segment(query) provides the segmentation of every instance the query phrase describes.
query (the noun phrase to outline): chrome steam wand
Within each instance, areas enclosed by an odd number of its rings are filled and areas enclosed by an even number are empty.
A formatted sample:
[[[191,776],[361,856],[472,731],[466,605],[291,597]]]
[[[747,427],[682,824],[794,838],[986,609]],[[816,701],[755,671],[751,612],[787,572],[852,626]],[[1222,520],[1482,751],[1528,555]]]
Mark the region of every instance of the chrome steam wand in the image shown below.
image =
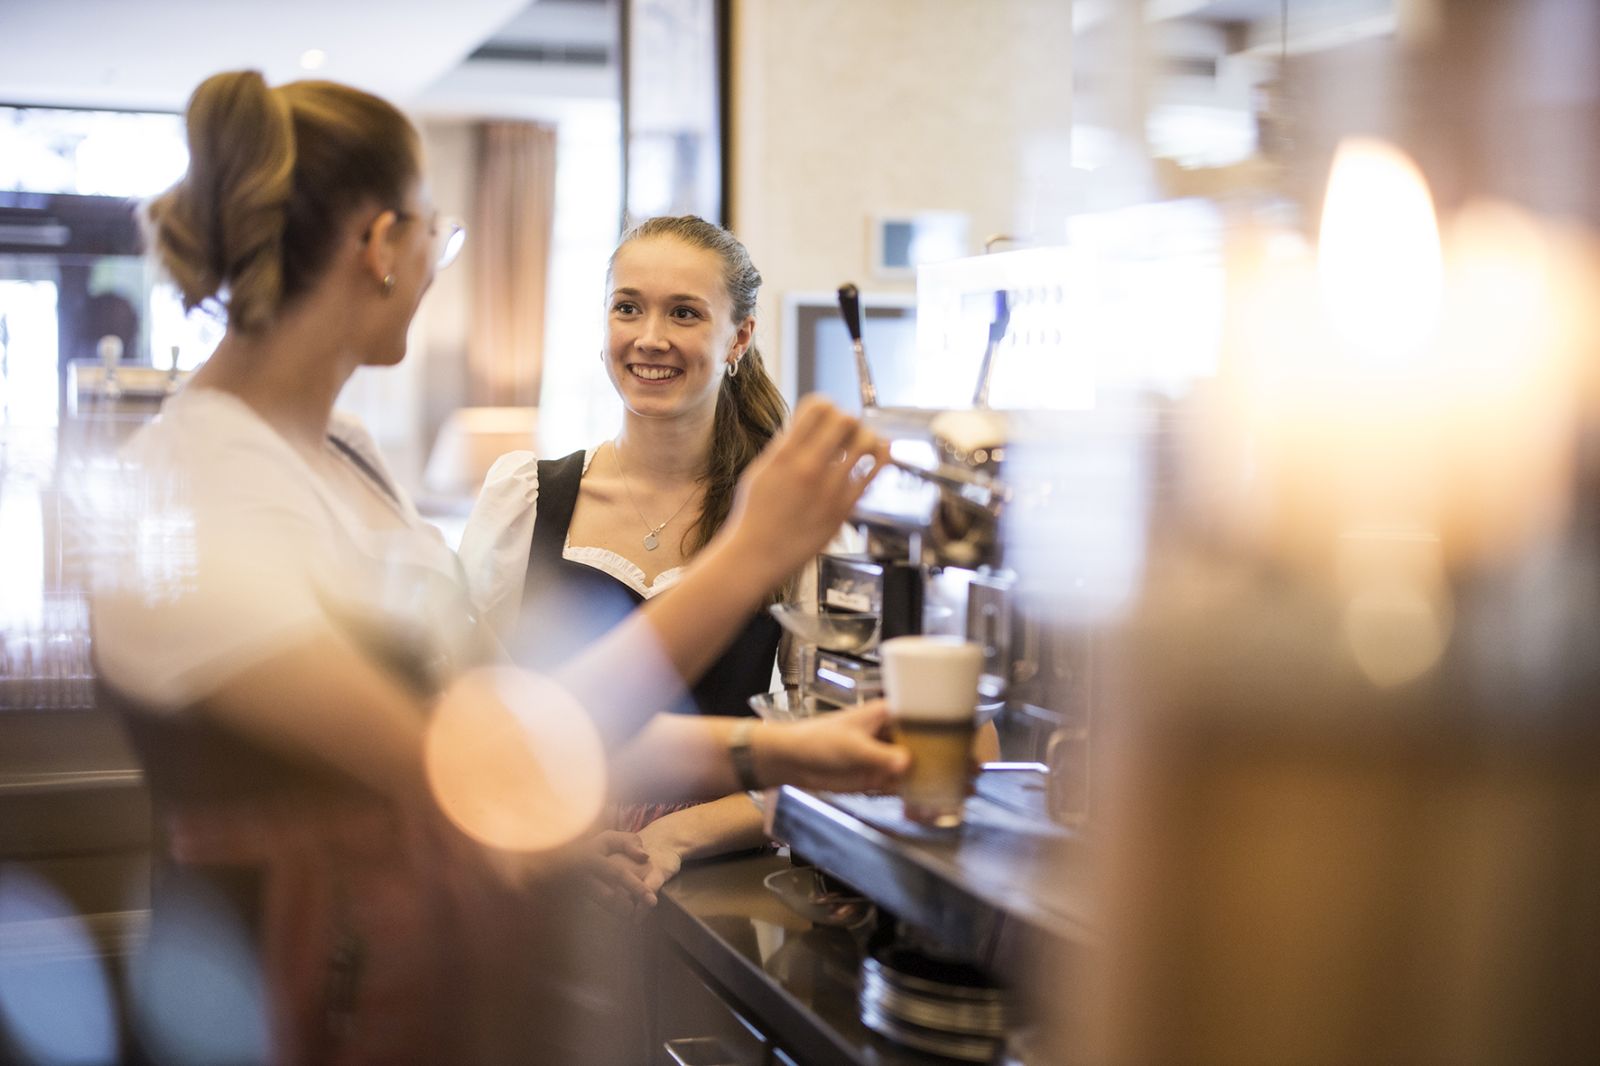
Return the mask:
[[[861,405],[864,412],[877,406],[877,397],[865,351],[862,336],[859,291],[853,283],[846,283],[837,290],[841,314],[851,339],[858,377]]]

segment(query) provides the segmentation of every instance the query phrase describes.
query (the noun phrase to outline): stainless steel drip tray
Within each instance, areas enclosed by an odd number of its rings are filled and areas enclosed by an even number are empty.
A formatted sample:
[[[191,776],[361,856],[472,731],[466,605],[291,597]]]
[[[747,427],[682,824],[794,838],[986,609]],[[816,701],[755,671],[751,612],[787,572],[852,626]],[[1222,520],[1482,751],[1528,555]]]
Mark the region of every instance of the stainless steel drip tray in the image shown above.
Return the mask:
[[[925,848],[934,856],[975,858],[982,853],[1011,851],[1012,857],[1037,856],[1058,844],[1066,848],[1073,838],[1069,832],[1042,815],[1035,817],[1025,812],[1026,801],[1012,796],[1016,788],[1005,789],[1006,804],[986,794],[990,786],[981,786],[978,795],[969,798],[964,809],[964,824],[954,829],[929,826],[906,820],[899,796],[844,794],[825,794],[827,801],[874,827],[894,835],[900,842]]]
[[[1008,810],[1018,813],[1035,822],[1049,822],[1047,769],[1044,763],[1030,762],[998,762],[985,765],[975,784],[976,794]]]

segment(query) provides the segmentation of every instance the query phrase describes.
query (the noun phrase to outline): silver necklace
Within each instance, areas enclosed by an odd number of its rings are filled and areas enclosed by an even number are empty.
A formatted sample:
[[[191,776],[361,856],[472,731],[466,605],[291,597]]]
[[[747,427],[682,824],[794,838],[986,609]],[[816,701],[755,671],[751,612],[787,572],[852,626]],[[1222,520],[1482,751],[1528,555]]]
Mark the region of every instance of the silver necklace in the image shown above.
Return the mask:
[[[694,497],[696,493],[692,492],[665,520],[653,526],[645,516],[634,498],[620,460],[620,448],[614,438],[612,442],[614,461],[629,501],[647,530],[642,542],[646,551],[654,551],[660,546],[659,534],[687,505]]]

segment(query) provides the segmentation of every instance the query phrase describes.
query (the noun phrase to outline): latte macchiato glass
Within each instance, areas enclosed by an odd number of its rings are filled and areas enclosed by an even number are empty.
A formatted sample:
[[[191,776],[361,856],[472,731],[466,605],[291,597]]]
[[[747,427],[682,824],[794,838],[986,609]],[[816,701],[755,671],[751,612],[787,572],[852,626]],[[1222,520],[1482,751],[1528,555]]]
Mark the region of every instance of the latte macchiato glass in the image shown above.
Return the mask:
[[[900,786],[905,818],[920,824],[943,827],[960,825],[972,774],[972,750],[976,725],[977,686],[983,659],[979,645],[951,636],[906,636],[883,641],[878,651],[895,741],[909,749],[912,760]]]

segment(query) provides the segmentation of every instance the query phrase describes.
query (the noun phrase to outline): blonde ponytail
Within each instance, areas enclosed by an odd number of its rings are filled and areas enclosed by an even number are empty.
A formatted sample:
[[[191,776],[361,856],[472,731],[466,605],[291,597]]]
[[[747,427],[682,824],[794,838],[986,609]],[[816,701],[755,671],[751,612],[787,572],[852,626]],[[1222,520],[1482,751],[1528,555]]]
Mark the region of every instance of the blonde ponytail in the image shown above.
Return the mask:
[[[194,90],[186,114],[190,160],[185,178],[144,207],[148,241],[158,265],[180,290],[186,310],[207,303],[225,312],[229,327],[252,333],[270,325],[284,305],[303,293],[327,266],[343,216],[366,199],[397,210],[420,169],[415,129],[393,106],[364,92],[330,82],[306,81],[270,89],[257,71],[216,74]]]
[[[270,323],[279,308],[283,286],[282,242],[295,162],[294,128],[288,103],[254,71],[218,74],[201,83],[191,98],[186,116],[191,165],[185,179],[147,208],[158,260],[180,289],[187,309],[213,298],[225,305],[229,323],[250,332]]]

